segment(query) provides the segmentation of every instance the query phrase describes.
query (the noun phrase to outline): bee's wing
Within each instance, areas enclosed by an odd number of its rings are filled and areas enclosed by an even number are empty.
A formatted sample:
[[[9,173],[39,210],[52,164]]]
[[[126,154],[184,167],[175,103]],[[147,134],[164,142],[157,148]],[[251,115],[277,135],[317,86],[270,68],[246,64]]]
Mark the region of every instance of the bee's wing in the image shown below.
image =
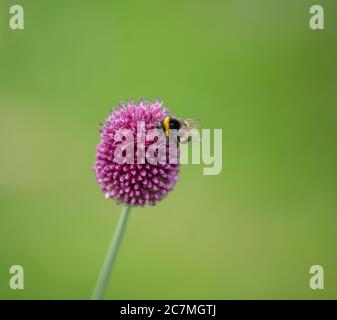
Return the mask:
[[[202,122],[198,119],[194,118],[183,118],[179,120],[184,124],[184,125],[186,128],[191,129],[196,129],[200,127],[201,123]]]
[[[196,130],[200,127],[200,123],[201,123],[199,119],[191,118],[183,118],[179,120],[182,124],[182,127],[185,131],[181,138],[182,143],[183,142],[187,142],[191,140],[193,142],[200,142],[200,134],[198,130]]]

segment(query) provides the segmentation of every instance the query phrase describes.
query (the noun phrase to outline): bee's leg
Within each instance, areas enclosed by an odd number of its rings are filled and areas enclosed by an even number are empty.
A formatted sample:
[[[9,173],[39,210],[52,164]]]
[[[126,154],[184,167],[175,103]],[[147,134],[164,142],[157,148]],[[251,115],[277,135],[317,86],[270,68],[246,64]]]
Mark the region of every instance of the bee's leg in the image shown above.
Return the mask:
[[[180,142],[180,136],[177,136],[177,147],[179,150]]]

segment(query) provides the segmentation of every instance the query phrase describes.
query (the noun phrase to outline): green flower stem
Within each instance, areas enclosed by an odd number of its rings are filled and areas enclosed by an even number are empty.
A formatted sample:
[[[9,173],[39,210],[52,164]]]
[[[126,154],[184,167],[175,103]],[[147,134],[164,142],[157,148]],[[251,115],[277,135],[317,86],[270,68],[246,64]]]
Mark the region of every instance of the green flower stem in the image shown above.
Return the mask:
[[[104,263],[93,294],[92,296],[92,300],[102,300],[108,284],[110,276],[117,254],[121,241],[122,236],[126,225],[130,210],[130,206],[125,206],[122,210],[117,227],[116,228],[112,241],[107,253]]]

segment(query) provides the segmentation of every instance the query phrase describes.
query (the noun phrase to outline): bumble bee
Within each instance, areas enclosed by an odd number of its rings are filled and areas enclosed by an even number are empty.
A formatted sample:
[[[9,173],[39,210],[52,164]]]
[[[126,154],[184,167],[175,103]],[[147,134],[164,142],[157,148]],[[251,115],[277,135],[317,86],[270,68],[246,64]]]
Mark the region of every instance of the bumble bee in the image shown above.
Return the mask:
[[[195,119],[178,119],[170,116],[166,116],[157,126],[157,129],[162,130],[163,130],[167,138],[168,137],[170,136],[170,129],[173,129],[179,131],[178,139],[178,143],[186,143],[192,140],[193,132],[191,132],[192,129],[196,129],[199,125],[199,121]]]

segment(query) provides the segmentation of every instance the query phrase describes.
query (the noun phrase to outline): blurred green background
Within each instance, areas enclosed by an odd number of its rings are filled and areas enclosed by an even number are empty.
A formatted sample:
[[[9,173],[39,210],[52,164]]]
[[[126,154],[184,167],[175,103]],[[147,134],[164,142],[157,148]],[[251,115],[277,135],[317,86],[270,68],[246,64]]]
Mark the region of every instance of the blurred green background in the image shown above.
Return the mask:
[[[121,209],[112,201],[105,200],[96,183],[92,170],[96,145],[99,139],[98,124],[118,102],[131,98],[162,99],[175,115],[200,118],[204,128],[223,128],[223,170],[219,176],[203,176],[202,165],[184,165],[181,171],[181,179],[172,193],[156,207],[136,208],[132,212],[107,294],[110,299],[214,299],[337,298],[337,211],[337,153],[336,146],[337,60],[337,3],[333,1],[172,0],[168,1],[87,1],[1,0],[0,8],[0,299],[88,299],[91,294]],[[17,292],[9,289],[9,267],[14,264],[23,265],[25,272],[25,289]],[[25,11],[25,30],[12,32],[9,27],[9,6],[21,4]],[[325,8],[325,30],[310,30],[309,25],[309,7],[318,3]],[[309,268],[315,264],[323,265],[325,290],[311,290]]]

